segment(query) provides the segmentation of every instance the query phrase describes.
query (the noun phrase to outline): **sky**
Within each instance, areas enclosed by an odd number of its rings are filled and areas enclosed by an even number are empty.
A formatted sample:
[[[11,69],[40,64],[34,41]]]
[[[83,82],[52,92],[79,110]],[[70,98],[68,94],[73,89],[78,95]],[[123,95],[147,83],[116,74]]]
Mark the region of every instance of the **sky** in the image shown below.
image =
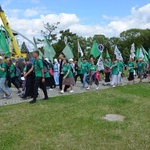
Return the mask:
[[[43,24],[48,22],[51,24],[58,22],[60,23],[56,32],[58,32],[61,30],[70,29],[71,32],[76,33],[80,36],[88,37],[97,34],[103,34],[108,37],[117,36],[123,31],[133,28],[140,28],[144,29],[146,28],[150,28],[150,0],[1,0],[0,4],[6,15],[12,29],[16,30],[31,39],[33,37],[39,37],[43,28]]]

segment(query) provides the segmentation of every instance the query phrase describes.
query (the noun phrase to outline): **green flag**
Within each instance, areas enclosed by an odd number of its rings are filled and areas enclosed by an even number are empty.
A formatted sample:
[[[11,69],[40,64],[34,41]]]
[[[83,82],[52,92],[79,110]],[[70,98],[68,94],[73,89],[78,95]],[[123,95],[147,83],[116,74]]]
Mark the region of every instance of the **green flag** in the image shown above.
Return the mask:
[[[0,30],[0,53],[8,57],[10,56],[9,46],[4,34],[4,31],[2,30]]]
[[[140,51],[140,50],[141,49],[137,48],[135,57],[137,58],[135,59],[139,59]]]
[[[148,55],[147,51],[145,50],[143,46],[142,45],[142,50],[144,55]]]
[[[150,60],[150,49],[149,47],[148,53],[148,57]]]
[[[63,50],[63,54],[65,55],[67,59],[73,59],[74,57],[72,50],[72,47],[68,44],[66,44],[66,46]]]
[[[78,66],[81,67],[82,62],[82,58],[79,58],[78,61]]]
[[[95,40],[93,43],[93,46],[92,46],[90,54],[95,58],[97,58],[100,54],[101,56],[101,53],[99,49],[98,50],[98,45]]]
[[[144,55],[144,56],[143,60],[147,62],[149,61],[147,55]]]
[[[56,53],[53,47],[52,48],[52,44],[51,46],[50,44],[46,37],[44,37],[44,48],[43,46],[44,50],[44,57],[47,58],[53,62],[53,59],[56,54]]]
[[[110,59],[110,56],[108,50],[106,50],[106,58],[109,59]]]

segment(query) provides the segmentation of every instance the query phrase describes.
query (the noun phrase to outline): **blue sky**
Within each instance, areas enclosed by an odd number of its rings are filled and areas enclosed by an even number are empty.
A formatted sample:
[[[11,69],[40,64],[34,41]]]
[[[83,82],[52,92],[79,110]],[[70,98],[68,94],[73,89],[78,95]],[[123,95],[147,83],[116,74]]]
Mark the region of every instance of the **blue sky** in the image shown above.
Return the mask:
[[[102,19],[102,15],[115,16],[124,17],[130,14],[131,8],[133,7],[137,7],[137,8],[141,7],[146,4],[150,2],[150,0],[2,0],[2,7],[6,2],[6,5],[4,5],[4,9],[22,9],[24,10],[28,8],[41,7],[46,8],[51,13],[74,13],[76,14],[83,19],[83,22],[92,23],[97,23]]]
[[[27,27],[29,30],[29,25],[37,18],[36,22],[41,28],[40,21],[48,22],[52,23],[61,20],[63,22],[60,29],[70,28],[72,31],[84,36],[91,36],[95,34],[104,34],[108,36],[117,36],[122,31],[131,28],[135,27],[144,28],[150,27],[150,23],[147,18],[150,16],[146,16],[146,23],[143,19],[143,25],[138,26],[138,20],[141,21],[140,17],[144,17],[150,13],[150,0],[1,0],[1,4],[3,8],[6,13],[12,27],[24,33],[26,21],[28,23]],[[36,35],[36,32],[33,30],[41,30],[37,27],[31,29],[31,30],[25,33],[29,36]],[[24,29],[22,26],[24,20]],[[51,13],[54,16],[50,16]],[[70,16],[70,21],[68,20]],[[120,28],[117,30],[118,26]],[[18,26],[17,23],[15,23],[18,22]],[[93,27],[93,32],[92,30]]]

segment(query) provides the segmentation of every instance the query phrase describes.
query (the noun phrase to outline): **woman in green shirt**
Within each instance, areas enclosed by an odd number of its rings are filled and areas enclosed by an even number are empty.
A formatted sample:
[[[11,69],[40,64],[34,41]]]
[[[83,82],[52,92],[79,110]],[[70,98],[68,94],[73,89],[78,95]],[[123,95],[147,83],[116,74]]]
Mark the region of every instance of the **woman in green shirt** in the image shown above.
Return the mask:
[[[134,81],[132,82],[135,83],[134,78],[134,73],[135,63],[134,63],[132,58],[131,57],[127,65],[128,67],[129,75],[128,80],[128,84],[130,84],[130,81]]]
[[[6,71],[7,67],[6,69],[7,65],[6,67],[6,62],[3,61],[3,57],[1,55],[0,58],[0,95],[3,95],[3,98],[11,98],[11,96],[12,96],[9,88],[7,84],[6,85],[6,81],[7,69]]]
[[[65,58],[63,61],[62,72],[63,70],[64,75],[62,85],[62,89],[60,93],[63,94],[64,94],[64,90],[66,85],[69,86],[70,86],[70,93],[71,93],[75,92],[73,90],[73,86],[75,83],[72,71],[71,72],[71,68],[70,64],[69,64],[67,59]]]
[[[138,72],[138,76],[140,79],[140,81],[141,83],[144,75],[145,65],[142,59],[143,58],[140,58],[137,64]]]
[[[10,71],[11,83],[18,89],[18,93],[21,93],[19,82],[17,77],[16,76],[16,68],[11,59],[8,60],[10,65],[9,69]]]
[[[118,85],[122,85],[122,75],[124,68],[124,64],[122,60],[118,60],[118,66],[119,70],[118,77]]]
[[[91,87],[92,86],[92,82],[95,81],[95,83],[97,86],[96,90],[97,89],[99,89],[99,80],[100,78],[98,70],[98,66],[96,65],[95,64],[94,60],[91,60],[91,64],[89,69],[90,71],[89,77],[90,76],[89,80],[89,84],[87,88],[88,91]]]

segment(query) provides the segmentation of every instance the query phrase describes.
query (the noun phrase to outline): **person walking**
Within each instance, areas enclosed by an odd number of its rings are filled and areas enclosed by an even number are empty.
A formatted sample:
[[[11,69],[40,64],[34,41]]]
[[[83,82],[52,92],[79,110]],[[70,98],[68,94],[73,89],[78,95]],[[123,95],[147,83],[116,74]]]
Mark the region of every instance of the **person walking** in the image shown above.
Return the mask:
[[[142,81],[144,74],[145,65],[142,59],[143,58],[140,58],[137,64],[138,72],[138,77],[140,78],[140,82],[142,82]]]
[[[133,81],[134,84],[135,82],[134,77],[134,73],[135,63],[134,63],[132,58],[131,57],[127,65],[129,73],[128,82],[129,85],[131,80],[132,81]]]
[[[118,82],[118,77],[119,69],[118,65],[117,60],[113,60],[111,68],[112,70],[112,82],[111,83],[112,87],[113,87],[117,86]]]
[[[13,59],[7,58],[7,62],[9,67],[9,71],[11,79],[11,83],[17,88],[18,92],[18,94],[21,93],[20,87],[20,83],[18,77],[16,75],[17,69],[13,63],[12,60]]]
[[[54,78],[56,86],[60,85],[59,84],[59,68],[60,66],[57,59],[54,59],[54,66],[53,64],[54,72]]]
[[[44,99],[42,100],[48,100],[48,96],[45,84],[44,72],[44,68],[42,59],[39,59],[39,51],[34,51],[33,54],[33,58],[34,56],[35,60],[32,67],[24,76],[24,77],[28,76],[33,70],[35,73],[35,78],[34,89],[33,89],[34,91],[33,96],[33,100],[28,103],[34,104],[32,103],[36,103],[38,92],[38,88],[40,87],[43,91],[44,95]]]
[[[149,58],[148,67],[148,81],[150,84],[150,60]]]
[[[6,77],[7,73],[6,68],[7,70],[6,66],[7,68],[6,64],[7,63],[3,61],[3,57],[1,55],[0,58],[0,95],[2,95],[2,98],[7,98],[8,99],[12,97],[12,95],[8,86],[6,83]]]
[[[89,70],[89,84],[87,88],[87,90],[91,90],[90,89],[92,85],[93,80],[97,86],[96,88],[98,91],[99,87],[99,82],[100,78],[98,68],[97,64],[96,66],[94,60],[91,60],[91,64]]]
[[[105,59],[104,68],[105,66],[105,83],[102,85],[106,86],[104,85],[110,85],[110,81],[111,67],[111,62],[107,59]]]
[[[83,57],[83,61],[81,65],[81,70],[83,74],[83,80],[82,89],[84,89],[87,81],[87,77],[89,73],[89,70],[90,66],[89,62],[86,62],[88,61],[84,58]]]
[[[25,86],[25,92],[23,96],[21,98],[25,100],[29,97],[33,98],[34,90],[33,92],[34,86],[34,72],[33,71],[31,72],[26,76],[25,81],[26,79]],[[25,68],[25,72],[24,73],[28,72],[32,67],[32,65],[27,57],[26,59],[25,57],[25,66],[26,64]]]
[[[65,58],[64,57],[62,69],[64,76],[63,75],[62,89],[60,93],[63,94],[64,94],[65,86],[67,86],[65,85],[70,86],[70,93],[71,93],[75,92],[73,90],[73,86],[75,83],[72,71],[71,72],[71,68],[70,64],[69,64],[67,59]]]
[[[75,84],[77,81],[78,77],[80,77],[80,80],[83,85],[83,74],[81,68],[82,61],[81,64],[78,64],[78,60],[76,58],[75,63],[75,69],[76,73],[75,78]]]
[[[118,85],[122,85],[122,76],[123,72],[124,68],[123,70],[124,66],[124,64],[122,60],[117,60],[118,62],[119,71],[118,76]]]
[[[62,52],[59,56],[60,65],[59,70],[59,89],[62,90],[62,85],[64,73],[62,69],[63,67],[63,61],[65,57],[63,53]]]

